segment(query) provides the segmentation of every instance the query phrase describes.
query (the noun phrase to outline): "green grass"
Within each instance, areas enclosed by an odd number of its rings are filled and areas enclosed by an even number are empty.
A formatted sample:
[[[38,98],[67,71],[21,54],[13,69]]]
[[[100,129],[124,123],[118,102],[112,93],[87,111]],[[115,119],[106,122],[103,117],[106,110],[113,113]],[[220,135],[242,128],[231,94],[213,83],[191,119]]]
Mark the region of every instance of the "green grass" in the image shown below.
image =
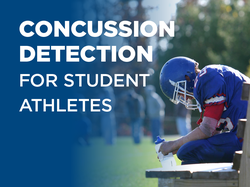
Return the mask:
[[[132,138],[128,137],[118,137],[115,145],[111,146],[105,146],[102,139],[100,138],[91,139],[92,145],[88,147],[82,146],[84,147],[76,146],[75,156],[76,172],[75,174],[77,183],[76,186],[79,187],[147,187],[157,187],[157,183],[158,179],[154,178],[145,178],[145,170],[155,168],[160,168],[161,165],[157,158],[155,151],[154,145],[149,137],[143,138],[142,143],[138,145],[133,144]],[[167,140],[176,139],[177,137],[170,136],[172,137],[163,137]],[[175,157],[178,165],[180,165],[180,161]]]

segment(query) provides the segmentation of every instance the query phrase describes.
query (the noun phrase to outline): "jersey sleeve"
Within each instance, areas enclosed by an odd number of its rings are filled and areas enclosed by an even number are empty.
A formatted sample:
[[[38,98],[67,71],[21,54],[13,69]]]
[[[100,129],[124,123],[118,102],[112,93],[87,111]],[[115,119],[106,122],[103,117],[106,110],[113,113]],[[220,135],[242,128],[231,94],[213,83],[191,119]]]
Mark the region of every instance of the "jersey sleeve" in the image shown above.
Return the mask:
[[[204,117],[209,117],[214,119],[218,121],[219,121],[223,112],[224,106],[224,102],[223,104],[217,105],[215,105],[207,106],[204,112],[204,116],[203,114]]]
[[[208,68],[203,68],[199,74],[197,76],[195,83],[194,95],[203,108],[206,108],[207,106],[218,105],[225,103],[226,99],[226,86],[223,74],[219,73],[216,69]]]

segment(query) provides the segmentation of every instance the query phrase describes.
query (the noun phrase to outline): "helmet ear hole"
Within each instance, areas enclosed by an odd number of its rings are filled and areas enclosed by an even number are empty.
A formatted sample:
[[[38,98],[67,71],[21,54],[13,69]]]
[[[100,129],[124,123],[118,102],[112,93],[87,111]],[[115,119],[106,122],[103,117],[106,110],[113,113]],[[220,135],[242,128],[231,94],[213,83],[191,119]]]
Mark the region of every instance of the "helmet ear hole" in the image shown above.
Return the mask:
[[[185,74],[185,78],[189,83],[191,81],[190,77],[186,75]]]

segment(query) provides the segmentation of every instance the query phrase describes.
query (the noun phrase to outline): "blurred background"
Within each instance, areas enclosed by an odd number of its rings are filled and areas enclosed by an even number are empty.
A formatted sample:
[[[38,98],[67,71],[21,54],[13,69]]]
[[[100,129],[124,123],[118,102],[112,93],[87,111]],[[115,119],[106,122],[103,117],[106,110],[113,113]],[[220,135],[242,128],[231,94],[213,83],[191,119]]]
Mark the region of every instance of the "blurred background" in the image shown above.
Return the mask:
[[[96,60],[92,63],[82,63],[75,71],[79,73],[86,73],[97,74],[106,73],[111,75],[118,74],[130,74],[133,78],[134,74],[151,74],[147,79],[147,88],[140,83],[138,87],[131,86],[123,88],[113,87],[103,88],[99,87],[91,88],[84,86],[77,91],[79,98],[111,98],[113,110],[108,113],[102,112],[96,113],[87,111],[79,114],[79,123],[77,127],[76,148],[77,186],[157,186],[157,180],[145,178],[145,169],[161,167],[156,157],[153,143],[159,134],[167,140],[174,139],[184,135],[197,126],[196,122],[200,115],[198,111],[187,111],[180,106],[174,106],[162,93],[159,86],[159,72],[166,61],[176,56],[186,56],[194,59],[198,62],[200,68],[210,64],[222,64],[230,66],[249,76],[250,74],[250,2],[246,0],[120,0],[77,0],[74,5],[75,10],[74,18],[86,21],[94,21],[93,30],[98,31],[97,21],[106,21],[113,20],[119,23],[124,20],[143,22],[147,20],[153,21],[157,24],[161,21],[175,21],[175,37],[171,38],[166,34],[164,38],[154,37],[149,38],[141,36],[124,38],[120,37],[108,38],[103,35],[97,38],[85,37],[75,39],[73,43],[82,46],[113,45],[119,47],[126,45],[136,48],[139,44],[146,49],[148,45],[153,45],[153,62],[144,61],[140,63],[133,61],[125,63],[118,60],[114,63],[110,59],[111,55],[107,53],[107,60],[104,64],[100,62],[100,53],[95,53]],[[176,158],[178,165],[181,162]]]

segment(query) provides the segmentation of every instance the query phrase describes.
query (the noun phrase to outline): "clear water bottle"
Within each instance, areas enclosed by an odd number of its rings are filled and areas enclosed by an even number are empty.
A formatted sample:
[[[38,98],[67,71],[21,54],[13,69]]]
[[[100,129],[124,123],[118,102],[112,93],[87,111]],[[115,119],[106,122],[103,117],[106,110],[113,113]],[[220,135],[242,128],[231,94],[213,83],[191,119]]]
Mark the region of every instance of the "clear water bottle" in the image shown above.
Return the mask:
[[[156,152],[158,155],[158,157],[161,163],[163,168],[167,168],[176,166],[176,162],[172,153],[167,154],[169,155],[164,155],[160,152],[158,152],[160,147],[163,141],[164,143],[165,139],[161,139],[158,135],[157,137],[157,140],[155,142],[155,148]]]

